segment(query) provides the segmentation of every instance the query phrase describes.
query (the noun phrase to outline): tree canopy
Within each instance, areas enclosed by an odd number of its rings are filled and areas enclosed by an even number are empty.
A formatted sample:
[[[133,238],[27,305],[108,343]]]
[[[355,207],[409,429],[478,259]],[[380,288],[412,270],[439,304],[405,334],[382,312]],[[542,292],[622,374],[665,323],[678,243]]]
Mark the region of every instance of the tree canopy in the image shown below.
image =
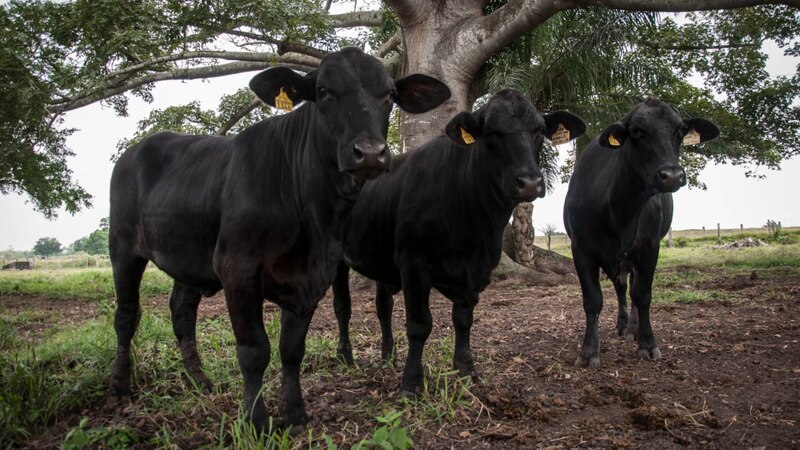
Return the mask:
[[[62,246],[60,242],[56,238],[48,237],[43,237],[38,239],[33,248],[34,255],[45,256],[45,257],[55,255],[61,252]]]
[[[263,69],[280,63],[301,71],[311,71],[326,53],[350,44],[365,47],[381,59],[395,76],[420,70],[444,78],[454,92],[452,103],[444,106],[420,137],[439,132],[439,125],[483,95],[509,85],[526,91],[542,111],[563,107],[586,117],[590,136],[647,96],[657,96],[680,106],[687,115],[704,115],[721,125],[723,138],[683,153],[693,182],[699,184],[696,173],[709,161],[775,168],[800,150],[800,109],[797,105],[800,75],[771,77],[766,70],[765,44],[772,43],[788,56],[800,56],[800,0],[772,1],[744,0],[605,0],[558,2],[551,0],[388,0],[383,3],[305,0],[228,0],[189,2],[181,0],[93,1],[12,0],[0,6],[0,100],[15,107],[0,110],[0,193],[27,193],[35,208],[49,216],[62,206],[71,213],[90,204],[90,195],[74,182],[66,160],[72,153],[64,141],[74,130],[63,128],[64,113],[100,101],[122,116],[132,95],[151,102],[153,84],[163,80],[207,78]],[[136,135],[120,141],[120,151],[149,132],[165,129],[222,134],[235,131],[270,114],[244,89],[224,97],[216,111],[204,110],[196,103],[157,110],[141,122]],[[343,13],[330,13],[331,6],[350,7],[355,3],[367,9]],[[703,76],[705,84],[699,87],[689,82],[693,75]],[[691,11],[678,19],[660,11]],[[399,131],[414,136],[413,126]]]

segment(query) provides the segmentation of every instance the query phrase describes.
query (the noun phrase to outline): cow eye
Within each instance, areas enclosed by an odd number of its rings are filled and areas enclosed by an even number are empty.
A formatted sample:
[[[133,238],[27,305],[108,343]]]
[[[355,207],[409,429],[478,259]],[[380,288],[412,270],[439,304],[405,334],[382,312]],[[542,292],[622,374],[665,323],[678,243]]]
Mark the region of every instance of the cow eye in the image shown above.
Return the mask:
[[[317,89],[318,95],[318,99],[321,100],[334,99],[335,97],[328,89],[321,87]]]
[[[391,91],[387,91],[386,93],[376,96],[380,103],[387,103],[391,101],[392,99]]]
[[[686,135],[689,131],[689,127],[686,125],[682,125],[679,130],[679,132],[682,137]]]

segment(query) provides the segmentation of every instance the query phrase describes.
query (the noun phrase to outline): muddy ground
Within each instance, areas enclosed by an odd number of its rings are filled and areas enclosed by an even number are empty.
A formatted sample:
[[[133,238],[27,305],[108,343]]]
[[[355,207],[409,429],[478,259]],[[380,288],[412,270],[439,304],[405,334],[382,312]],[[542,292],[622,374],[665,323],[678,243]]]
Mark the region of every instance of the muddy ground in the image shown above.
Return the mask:
[[[594,369],[573,367],[583,334],[584,320],[577,283],[551,287],[530,287],[516,279],[494,282],[483,295],[474,315],[473,352],[483,381],[470,387],[465,404],[457,409],[455,418],[437,426],[417,423],[412,432],[416,448],[655,448],[786,449],[800,446],[800,276],[732,275],[728,272],[709,270],[710,280],[684,286],[699,291],[717,291],[717,300],[653,307],[653,324],[663,357],[659,362],[642,362],[635,358],[635,348],[614,334],[616,304],[610,284],[605,284],[605,308],[601,316],[601,367]],[[314,429],[325,423],[336,442],[347,447],[375,427],[372,416],[353,410],[351,405],[369,396],[384,401],[397,395],[405,352],[404,341],[399,343],[400,367],[387,369],[376,364],[379,330],[369,290],[354,291],[352,330],[373,336],[355,346],[357,363],[374,373],[366,382],[335,378],[329,383],[304,381],[304,395]],[[449,301],[436,294],[431,300],[434,323],[433,340],[451,334]],[[330,299],[325,299],[313,320],[312,332],[336,329]],[[203,302],[199,318],[226,315],[223,300]],[[397,298],[394,317],[395,337],[401,336],[404,322],[401,296]],[[351,423],[350,427],[336,432],[335,423]],[[201,443],[197,440],[182,443],[190,447]],[[166,300],[153,302],[166,310]],[[667,270],[680,275],[681,267]],[[29,299],[25,307],[37,304]]]

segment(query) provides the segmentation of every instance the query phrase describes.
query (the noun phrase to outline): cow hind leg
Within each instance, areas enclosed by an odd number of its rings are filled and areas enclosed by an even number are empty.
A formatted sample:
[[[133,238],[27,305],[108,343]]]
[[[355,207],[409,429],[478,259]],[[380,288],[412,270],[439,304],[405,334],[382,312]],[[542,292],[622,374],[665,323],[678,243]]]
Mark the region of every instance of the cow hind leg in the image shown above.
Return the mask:
[[[337,350],[338,357],[348,366],[354,366],[354,361],[351,343],[349,335],[349,325],[351,318],[351,305],[352,301],[349,288],[349,275],[350,269],[344,262],[340,262],[337,268],[337,273],[332,287],[333,293],[333,305],[339,332]]]
[[[639,314],[635,302],[631,301],[630,312],[630,318],[627,327],[625,331],[625,339],[628,344],[632,344],[637,342],[638,338],[639,328]],[[631,273],[630,278],[631,276],[631,290],[635,282],[635,274]],[[632,289],[631,291],[631,297],[633,297]]]
[[[471,328],[473,321],[473,316],[474,306],[469,306],[454,300],[452,308],[452,318],[455,334],[454,363],[454,369],[459,370],[459,376],[463,377],[468,376],[477,381],[479,375],[475,368],[471,350],[470,339]],[[478,302],[472,302],[473,305]]]
[[[573,250],[575,264],[581,287],[583,299],[583,304],[586,320],[585,334],[581,350],[574,365],[579,366],[597,367],[600,363],[600,350],[598,329],[599,315],[602,309],[603,299],[599,281],[599,266],[590,259]]]
[[[131,391],[131,369],[130,346],[140,320],[141,314],[139,291],[143,273],[147,264],[147,260],[140,257],[119,252],[112,252],[112,258],[113,274],[117,303],[114,320],[114,326],[117,337],[117,344],[116,357],[112,369],[111,377],[109,381],[109,403],[125,403],[130,401]]]
[[[613,283],[618,302],[618,312],[616,326],[616,331],[618,336],[623,337],[628,327],[629,317],[627,306],[627,291],[628,287],[627,282],[627,278],[628,274],[626,272],[622,272],[615,278]]]
[[[201,290],[179,283],[175,281],[170,299],[170,306],[173,328],[183,360],[185,369],[190,383],[196,384],[204,394],[212,393],[213,385],[202,369],[202,361],[197,350],[196,335],[197,310],[202,294]]]
[[[300,386],[300,367],[304,357],[306,337],[313,313],[298,315],[282,308],[281,315],[280,353],[282,365],[282,387],[280,397],[279,408],[282,414],[284,427],[289,428],[299,427],[307,423],[308,419],[305,409]]]
[[[375,299],[376,305],[376,310],[381,329],[381,359],[396,366],[396,349],[392,329],[392,317],[394,302],[392,291],[389,287],[381,283],[376,283],[376,295]]]

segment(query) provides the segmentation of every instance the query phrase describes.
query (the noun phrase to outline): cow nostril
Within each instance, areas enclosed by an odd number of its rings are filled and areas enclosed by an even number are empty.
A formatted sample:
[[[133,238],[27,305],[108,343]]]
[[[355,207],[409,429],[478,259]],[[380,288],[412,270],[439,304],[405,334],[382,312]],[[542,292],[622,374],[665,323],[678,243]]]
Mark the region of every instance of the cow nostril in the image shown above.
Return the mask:
[[[364,154],[357,146],[355,147],[354,147],[353,151],[355,158],[356,161],[359,162],[363,160],[364,158]]]
[[[667,171],[665,170],[663,170],[659,172],[659,177],[661,181],[666,181],[670,179],[671,178],[671,174]]]

